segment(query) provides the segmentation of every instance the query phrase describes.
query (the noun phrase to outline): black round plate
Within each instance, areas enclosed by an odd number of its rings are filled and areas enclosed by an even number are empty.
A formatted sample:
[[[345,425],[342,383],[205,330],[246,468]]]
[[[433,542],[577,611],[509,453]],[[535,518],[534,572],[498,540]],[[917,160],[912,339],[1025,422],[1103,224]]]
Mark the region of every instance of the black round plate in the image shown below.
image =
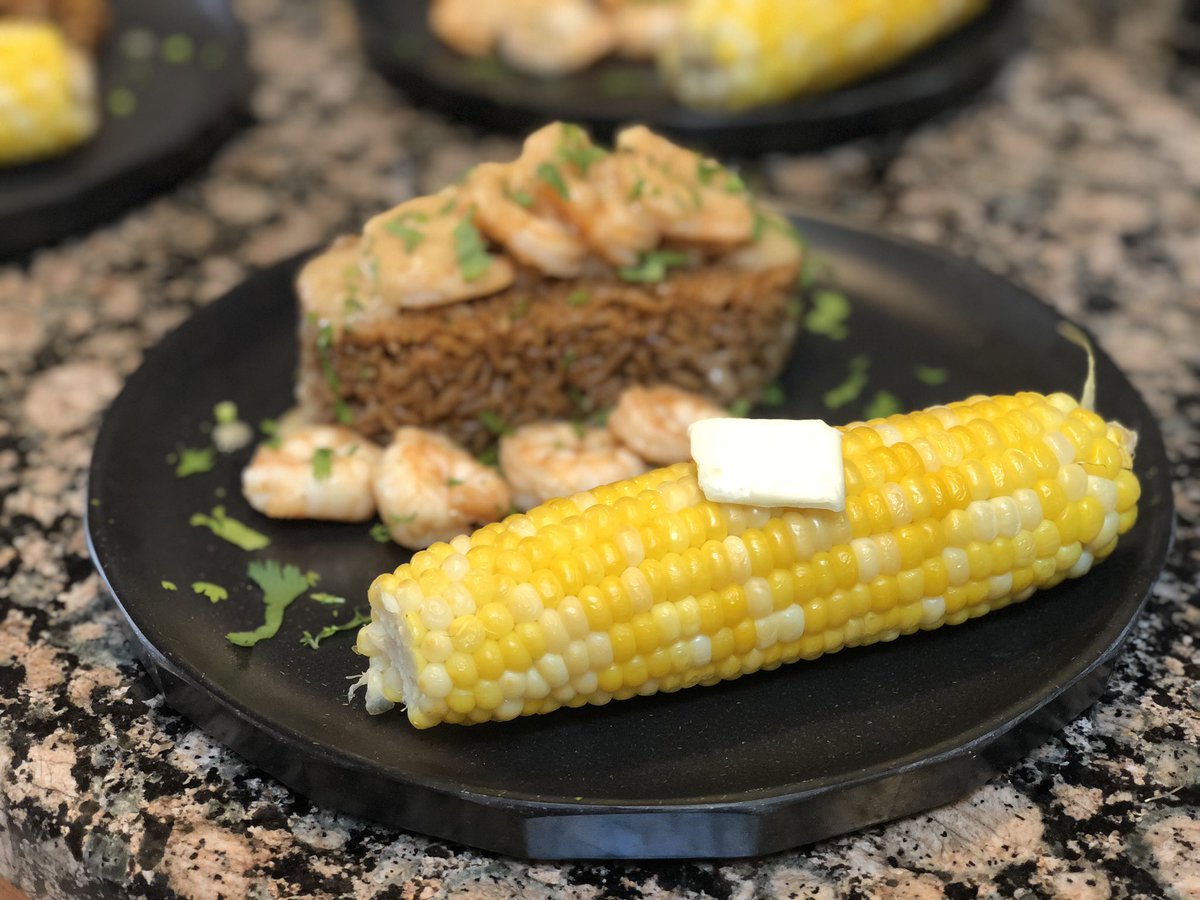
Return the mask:
[[[88,229],[119,214],[178,182],[205,161],[245,118],[244,106],[252,82],[245,60],[245,34],[224,0],[113,0],[115,20],[101,50],[98,66],[104,120],[96,138],[60,157],[13,168],[0,168],[0,258],[13,257]],[[151,56],[130,55],[129,32],[156,38]],[[132,94],[133,110],[117,116],[108,107],[114,90],[123,102]],[[177,61],[164,58],[162,40],[167,39],[166,55]]]
[[[329,610],[303,598],[292,606],[279,636],[247,651],[229,644],[224,633],[257,626],[263,606],[245,576],[249,557],[268,557],[320,572],[320,588],[364,605],[372,578],[407,559],[404,550],[372,541],[367,526],[273,522],[254,513],[239,496],[238,477],[250,450],[223,458],[213,472],[177,480],[165,458],[180,446],[197,446],[214,403],[232,398],[249,422],[276,415],[291,403],[296,319],[292,261],[263,272],[192,318],[151,352],[110,410],[99,435],[90,474],[87,526],[92,552],[168,702],[255,763],[320,804],[494,851],[536,858],[733,857],[772,852],[948,802],[987,779],[1095,701],[1165,559],[1172,528],[1172,501],[1161,433],[1140,397],[1107,356],[1098,355],[1099,410],[1140,432],[1136,466],[1144,488],[1140,521],[1109,560],[1086,577],[970,623],[796,664],[720,685],[492,725],[414,730],[400,711],[373,718],[345,698],[349,678],[364,668],[345,634],[312,651],[297,639],[329,621]],[[798,219],[798,225],[828,261],[854,307],[844,341],[805,334],[783,379],[787,403],[758,413],[852,420],[877,388],[886,388],[913,408],[984,392],[1078,390],[1085,370],[1084,354],[1055,333],[1060,317],[1028,294],[1003,280],[928,248],[822,221]],[[271,537],[272,546],[251,556],[188,524],[189,515],[217,504]],[[822,393],[843,381],[856,354],[869,355],[871,385],[864,398],[832,414],[822,406]],[[194,579],[230,587],[231,598],[214,606],[189,591]],[[917,365],[945,368],[947,382],[933,387],[913,375]]]
[[[523,133],[553,120],[566,120],[588,125],[602,138],[630,122],[640,122],[723,155],[743,157],[770,152],[804,152],[866,135],[908,128],[963,100],[988,84],[1022,40],[1024,26],[1021,0],[994,0],[989,9],[966,27],[888,71],[835,92],[738,113],[708,113],[684,107],[673,98],[651,64],[609,59],[582,73],[546,80],[522,74],[495,60],[476,60],[463,57],[442,44],[427,27],[428,0],[356,0],[366,50],[374,65],[415,102],[484,128]]]

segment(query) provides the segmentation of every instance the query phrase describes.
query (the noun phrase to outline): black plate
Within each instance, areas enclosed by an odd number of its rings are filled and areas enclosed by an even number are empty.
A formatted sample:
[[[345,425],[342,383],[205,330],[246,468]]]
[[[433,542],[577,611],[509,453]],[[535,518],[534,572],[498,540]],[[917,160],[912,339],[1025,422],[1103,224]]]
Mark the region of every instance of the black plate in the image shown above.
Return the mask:
[[[828,94],[733,114],[707,113],[684,107],[673,98],[651,64],[609,59],[582,73],[554,79],[526,76],[494,60],[471,60],[451,51],[432,34],[427,23],[428,0],[356,0],[366,50],[374,65],[414,101],[481,127],[523,133],[550,121],[563,120],[589,125],[600,138],[631,122],[640,122],[717,153],[742,157],[775,151],[804,152],[866,135],[910,127],[963,100],[988,84],[1022,41],[1025,26],[1021,0],[994,0],[988,11],[960,31],[897,66],[868,80]]]
[[[251,82],[245,59],[245,36],[224,0],[113,0],[115,20],[100,53],[99,72],[103,125],[93,140],[58,158],[0,170],[0,258],[16,256],[88,229],[119,214],[178,182],[206,160],[245,118],[244,106]],[[161,44],[145,59],[126,37],[131,31],[168,39],[188,38],[182,48],[168,44],[167,55],[177,49],[176,63],[165,60]],[[133,97],[133,110],[117,116],[108,107],[114,90],[119,101]],[[185,60],[187,45],[193,52]]]
[[[407,559],[403,550],[371,541],[366,525],[277,524],[250,511],[236,488],[248,450],[223,460],[213,473],[178,480],[164,460],[174,449],[203,441],[199,428],[216,402],[232,398],[251,422],[289,406],[294,362],[294,261],[267,270],[192,318],[151,352],[110,411],[99,436],[90,473],[87,527],[93,555],[168,701],[253,762],[319,803],[489,850],[541,858],[726,857],[768,853],[948,802],[987,779],[1095,701],[1164,561],[1171,534],[1172,500],[1161,434],[1139,395],[1105,355],[1098,356],[1100,411],[1139,430],[1137,470],[1144,487],[1140,522],[1096,573],[979,620],[790,666],[725,684],[494,725],[414,730],[400,711],[374,718],[346,700],[347,678],[364,668],[345,634],[314,652],[296,641],[329,619],[327,610],[303,598],[292,607],[279,637],[249,651],[229,645],[223,634],[258,625],[262,607],[245,578],[247,554],[188,525],[189,515],[223,501],[231,514],[270,535],[273,545],[258,554],[320,571],[322,589],[360,601],[373,577]],[[790,400],[773,414],[829,416],[819,398],[845,377],[851,355],[869,353],[872,380],[915,408],[980,392],[1079,390],[1085,357],[1055,333],[1060,317],[1025,292],[979,269],[923,247],[821,221],[798,219],[799,226],[828,258],[854,305],[847,340],[804,336],[783,382]],[[198,578],[230,586],[232,599],[214,606],[187,589]],[[933,388],[913,376],[915,364],[946,368],[949,381]],[[847,420],[861,415],[862,401],[842,410]],[[161,588],[163,578],[179,584],[176,594]]]

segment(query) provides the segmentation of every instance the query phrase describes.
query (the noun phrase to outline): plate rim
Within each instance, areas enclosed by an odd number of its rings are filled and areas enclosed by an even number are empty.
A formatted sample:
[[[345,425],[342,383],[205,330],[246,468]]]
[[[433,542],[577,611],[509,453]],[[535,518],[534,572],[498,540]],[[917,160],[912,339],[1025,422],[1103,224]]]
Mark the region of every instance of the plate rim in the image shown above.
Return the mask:
[[[171,343],[194,322],[221,315],[222,302],[258,279],[294,270],[312,250],[257,271],[222,297],[201,308],[151,348],[104,415],[88,469],[84,529],[89,555],[134,640],[136,652],[153,667],[157,666],[218,703],[225,712],[273,740],[319,762],[487,808],[502,807],[530,818],[622,814],[670,816],[706,812],[767,816],[827,793],[864,787],[897,776],[959,763],[1015,734],[1060,700],[1099,676],[1104,681],[1144,611],[1172,547],[1176,522],[1169,470],[1160,471],[1156,480],[1163,501],[1153,515],[1166,526],[1166,539],[1151,551],[1147,575],[1134,583],[1140,595],[1135,609],[1100,654],[1073,668],[1069,679],[1052,683],[950,741],[860,771],[730,794],[642,801],[590,798],[586,802],[515,792],[499,792],[441,778],[412,773],[318,741],[250,709],[181,657],[160,647],[147,636],[113,586],[96,542],[98,520],[91,502],[106,447],[113,439],[116,418],[112,413],[128,395],[129,386],[147,373],[156,356],[170,354]],[[970,273],[1002,289],[1018,294],[1058,322],[1069,320],[1022,286],[961,257],[915,239],[857,225],[836,218],[792,212],[802,230],[814,226],[835,230],[847,238],[885,243]],[[1153,427],[1147,445],[1153,457],[1167,461],[1161,428],[1138,389],[1097,343],[1096,356],[1120,376]],[[314,794],[313,785],[300,786],[259,759],[245,757],[300,793]],[[222,738],[221,742],[242,754],[235,742]],[[463,841],[489,850],[486,842]],[[1071,716],[1091,706],[1094,696]],[[443,834],[437,836],[464,841],[461,836]],[[499,852],[521,852],[505,845]],[[1061,726],[1040,729],[1050,734]],[[422,833],[437,833],[421,826]],[[994,775],[997,765],[987,766]]]

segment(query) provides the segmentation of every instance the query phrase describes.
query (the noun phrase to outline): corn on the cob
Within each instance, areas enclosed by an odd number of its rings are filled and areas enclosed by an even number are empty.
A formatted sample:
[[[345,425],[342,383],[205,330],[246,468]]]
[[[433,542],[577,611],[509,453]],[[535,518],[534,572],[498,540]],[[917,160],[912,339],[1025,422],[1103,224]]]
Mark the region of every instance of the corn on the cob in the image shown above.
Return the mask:
[[[842,428],[847,501],[845,512],[758,508],[707,502],[698,488],[693,463],[680,464],[550,503],[425,550],[371,586],[372,622],[359,633],[357,648],[371,659],[365,682],[370,712],[403,702],[414,726],[485,722],[712,683],[786,663],[977,617],[1086,571],[1109,554],[1136,519],[1140,486],[1132,471],[1133,434],[1065,396],[1023,393],[963,402]]]
[[[888,66],[964,24],[986,6],[988,0],[694,0],[688,6],[681,29],[660,53],[660,64],[672,88],[684,103],[697,106],[736,109],[777,102],[790,97],[831,89]]]
[[[12,165],[59,154],[89,138],[97,129],[98,119],[95,97],[95,80],[91,65],[80,51],[69,44],[54,25],[36,21],[14,20],[0,22],[0,165]]]

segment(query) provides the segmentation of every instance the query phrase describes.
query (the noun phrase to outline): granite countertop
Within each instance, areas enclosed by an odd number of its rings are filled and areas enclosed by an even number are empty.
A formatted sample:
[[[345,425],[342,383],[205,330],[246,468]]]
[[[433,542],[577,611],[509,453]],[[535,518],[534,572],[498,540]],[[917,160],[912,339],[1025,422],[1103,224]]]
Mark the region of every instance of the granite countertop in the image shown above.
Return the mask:
[[[316,0],[239,0],[261,78],[252,103],[257,122],[223,150],[209,171],[108,227],[0,270],[0,876],[36,897],[737,897],[1200,897],[1200,603],[1197,583],[1200,531],[1200,80],[1171,51],[1178,4],[1165,0],[1044,0],[1036,5],[1032,46],[975,105],[904,138],[871,141],[813,156],[764,160],[762,174],[777,192],[806,206],[944,246],[1022,283],[1091,328],[1146,396],[1161,421],[1175,466],[1179,534],[1169,563],[1105,693],[1093,709],[1010,770],[951,807],[754,862],[619,865],[535,864],[488,855],[323,811],[245,764],[163,705],[135,658],[87,557],[81,526],[85,468],[100,414],[149,346],[193,311],[240,281],[248,272],[352,228],[383,206],[451,181],[475,161],[513,155],[514,140],[483,136],[407,107],[362,64],[345,6]]]

